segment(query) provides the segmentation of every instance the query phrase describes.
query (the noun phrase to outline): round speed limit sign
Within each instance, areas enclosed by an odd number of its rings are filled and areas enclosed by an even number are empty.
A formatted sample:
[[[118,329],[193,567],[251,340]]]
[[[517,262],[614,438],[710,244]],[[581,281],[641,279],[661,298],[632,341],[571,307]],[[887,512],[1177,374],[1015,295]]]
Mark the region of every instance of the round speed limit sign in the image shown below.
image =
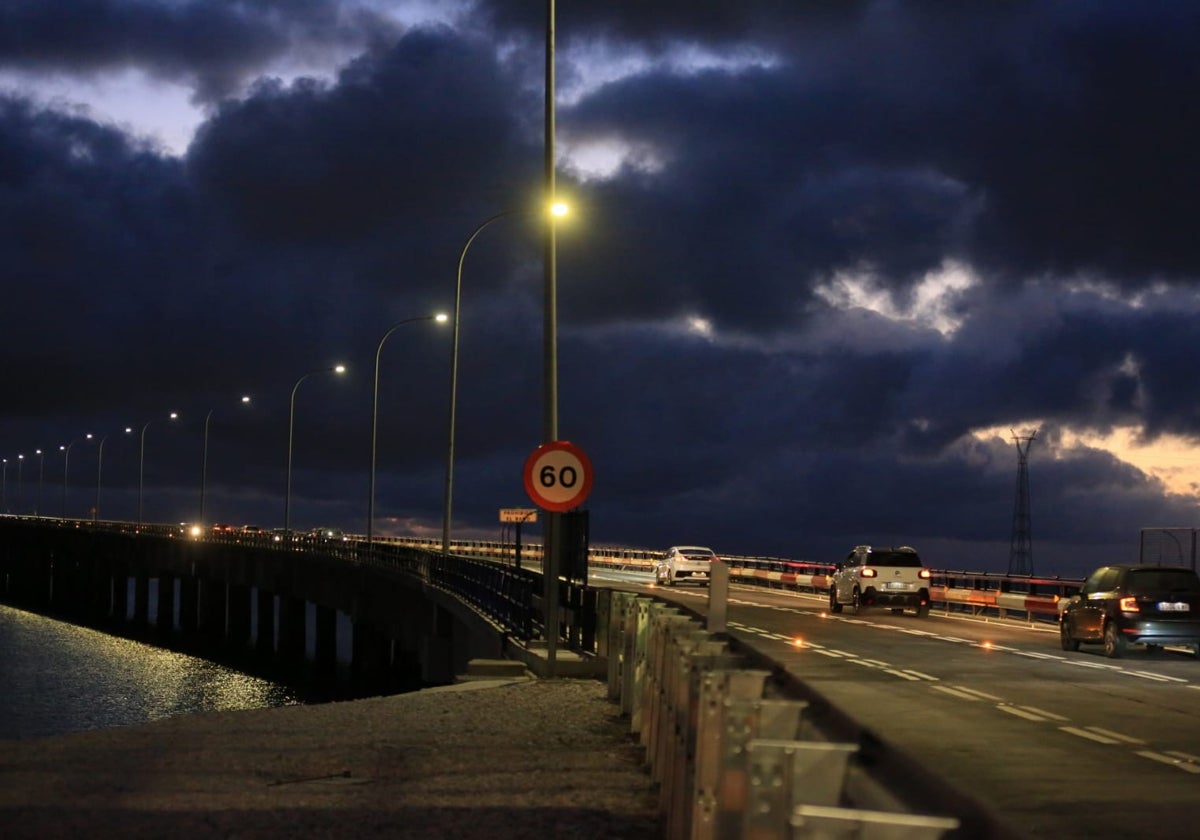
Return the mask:
[[[565,512],[581,505],[590,492],[593,479],[591,462],[582,449],[567,441],[553,441],[538,446],[526,459],[523,474],[525,488],[532,501],[540,508],[555,512]]]

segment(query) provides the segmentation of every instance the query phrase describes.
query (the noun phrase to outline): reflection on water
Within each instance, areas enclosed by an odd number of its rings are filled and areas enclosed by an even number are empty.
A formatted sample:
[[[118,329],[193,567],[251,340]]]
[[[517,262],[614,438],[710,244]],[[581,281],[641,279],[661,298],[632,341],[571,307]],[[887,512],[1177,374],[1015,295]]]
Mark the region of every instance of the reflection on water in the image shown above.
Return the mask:
[[[197,658],[97,632],[0,605],[0,739],[36,737],[92,729],[138,724],[169,716],[200,711],[245,709],[291,705],[300,702],[294,691],[278,684],[248,676]]]

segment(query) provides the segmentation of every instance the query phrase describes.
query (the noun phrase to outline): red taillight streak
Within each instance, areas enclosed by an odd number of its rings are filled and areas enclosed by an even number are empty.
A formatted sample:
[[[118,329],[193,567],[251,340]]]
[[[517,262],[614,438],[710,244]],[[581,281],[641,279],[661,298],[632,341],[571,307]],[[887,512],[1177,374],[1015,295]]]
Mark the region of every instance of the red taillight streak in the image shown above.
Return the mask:
[[[1119,600],[1119,609],[1123,612],[1141,612],[1135,597],[1124,597]]]

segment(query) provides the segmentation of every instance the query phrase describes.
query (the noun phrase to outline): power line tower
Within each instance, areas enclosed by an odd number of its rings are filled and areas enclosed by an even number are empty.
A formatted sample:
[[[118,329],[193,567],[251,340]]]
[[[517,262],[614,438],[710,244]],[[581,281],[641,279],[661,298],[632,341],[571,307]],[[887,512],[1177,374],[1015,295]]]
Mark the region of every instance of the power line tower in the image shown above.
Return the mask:
[[[1037,434],[1036,430],[1023,435],[1012,432],[1018,455],[1018,468],[1009,557],[1008,575],[1031,576],[1033,572],[1032,559],[1030,501],[1028,467],[1028,455],[1030,447]]]

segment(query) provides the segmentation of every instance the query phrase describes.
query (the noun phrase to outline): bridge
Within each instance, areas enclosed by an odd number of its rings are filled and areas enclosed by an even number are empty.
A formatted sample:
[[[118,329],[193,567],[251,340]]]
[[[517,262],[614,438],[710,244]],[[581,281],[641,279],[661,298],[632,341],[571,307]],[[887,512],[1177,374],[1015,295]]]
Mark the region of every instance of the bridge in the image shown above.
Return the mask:
[[[1062,652],[1055,629],[1056,602],[1081,582],[939,570],[929,619],[881,613],[859,616],[829,614],[822,565],[771,558],[726,558],[731,589],[657,588],[650,584],[651,552],[593,549],[588,580],[561,583],[563,671],[603,676],[645,748],[674,836],[727,836],[731,818],[742,820],[731,791],[739,788],[766,822],[780,819],[884,821],[907,836],[1167,836],[1191,818],[1200,784],[1200,669],[1191,653],[1170,649],[1110,663],[1094,652]],[[301,543],[239,533],[195,540],[169,529],[0,517],[0,600],[93,623],[117,621],[169,636],[202,638],[210,649],[236,649],[253,659],[329,671],[340,613],[353,627],[351,676],[370,686],[430,682],[454,674],[465,659],[481,656],[524,659],[534,670],[547,666],[536,547],[518,565],[510,547],[489,543],[458,543],[449,555],[415,541]],[[732,748],[717,733],[751,730],[758,736]],[[788,790],[787,802],[772,793],[772,778]]]

